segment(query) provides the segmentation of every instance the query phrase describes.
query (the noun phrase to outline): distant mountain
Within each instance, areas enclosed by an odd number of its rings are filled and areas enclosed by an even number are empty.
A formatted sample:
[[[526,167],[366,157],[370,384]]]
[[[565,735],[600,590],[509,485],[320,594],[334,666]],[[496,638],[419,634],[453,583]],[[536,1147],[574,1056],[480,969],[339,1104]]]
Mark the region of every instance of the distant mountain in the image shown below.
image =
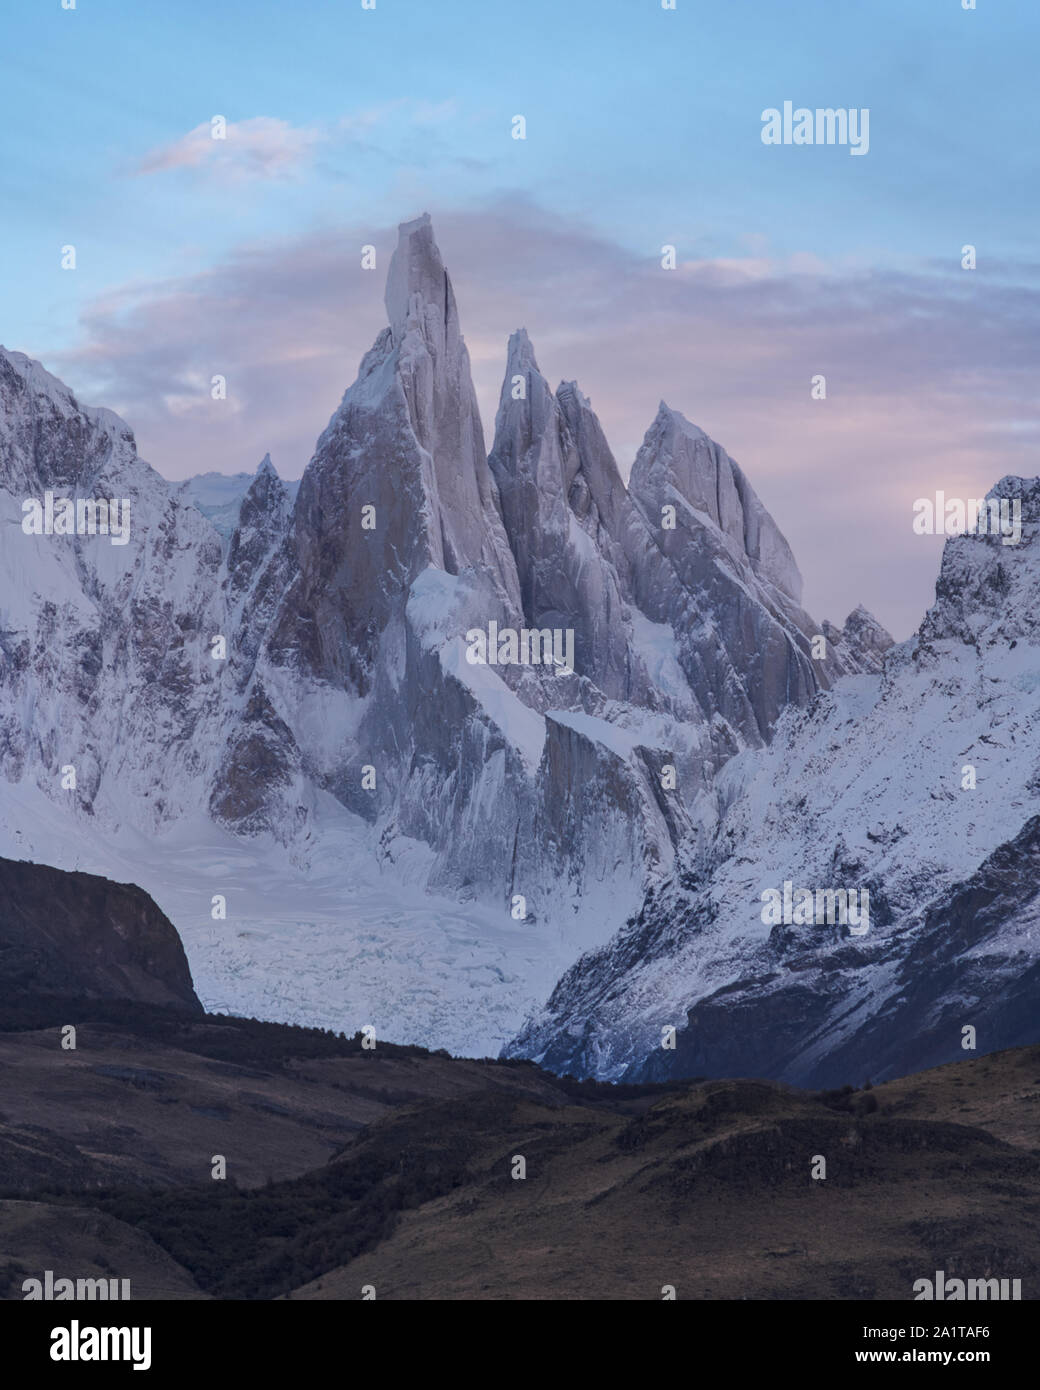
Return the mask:
[[[210,472],[192,476],[178,486],[178,496],[194,505],[214,526],[223,538],[229,540],[238,526],[241,505],[257,475],[245,473],[227,474]],[[285,482],[286,494],[294,500],[300,482]],[[268,453],[257,470],[274,470]]]
[[[229,538],[237,523],[241,502],[253,478],[249,473],[223,474],[209,472],[194,476],[181,483],[177,490],[179,496],[193,505],[210,520],[222,536]]]

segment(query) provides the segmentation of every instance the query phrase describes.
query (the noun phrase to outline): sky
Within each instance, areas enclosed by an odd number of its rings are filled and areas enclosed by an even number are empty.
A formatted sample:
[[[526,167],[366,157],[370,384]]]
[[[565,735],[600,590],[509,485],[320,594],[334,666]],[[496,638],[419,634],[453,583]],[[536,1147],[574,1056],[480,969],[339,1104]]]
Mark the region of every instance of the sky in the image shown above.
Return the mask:
[[[38,358],[87,402],[113,407],[134,427],[141,454],[170,479],[208,470],[251,473],[268,450],[283,477],[297,477],[385,318],[381,295],[397,224],[428,210],[455,288],[489,443],[510,331],[526,326],[549,381],[576,379],[597,410],[625,475],[662,398],[707,431],[739,462],[795,549],[811,614],[839,622],[861,601],[900,639],[915,628],[932,599],[942,539],[912,533],[913,501],[934,494],[979,497],[1007,473],[1037,474],[1040,343],[1037,145],[1032,119],[1040,9],[1030,0],[915,0],[736,0],[728,4],[655,0],[375,0],[226,1],[143,6],[124,0],[9,1],[0,12],[0,74],[8,117],[0,124],[0,343]],[[783,105],[869,110],[869,147],[763,144],[762,112]],[[211,400],[212,375],[227,378],[227,400]],[[376,270],[362,270],[362,246],[376,247]],[[815,375],[826,377],[826,400],[811,397]],[[225,141],[210,138],[216,116],[228,123]],[[975,246],[976,268],[962,268],[963,246]],[[675,246],[675,269],[662,267],[662,247]]]

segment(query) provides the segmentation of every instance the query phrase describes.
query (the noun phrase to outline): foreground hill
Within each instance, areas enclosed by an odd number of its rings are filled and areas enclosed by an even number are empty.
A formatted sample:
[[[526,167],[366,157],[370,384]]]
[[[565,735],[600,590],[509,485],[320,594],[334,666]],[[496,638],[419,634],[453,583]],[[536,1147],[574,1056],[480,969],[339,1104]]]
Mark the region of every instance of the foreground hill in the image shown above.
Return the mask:
[[[43,865],[0,858],[0,993],[8,1003],[22,992],[118,999],[165,1005],[201,1013],[182,943],[174,927],[145,891],[135,885],[114,883],[97,875],[64,871]],[[75,1016],[62,1021],[75,1024]]]
[[[64,1055],[48,1015],[54,1001],[26,1002],[0,1016],[0,1062],[5,1080],[0,1145],[5,1185],[0,1202],[0,1292],[19,1299],[23,1280],[50,1268],[68,1276],[129,1277],[135,1297],[360,1298],[366,1284],[382,1299],[658,1299],[667,1284],[683,1299],[911,1299],[913,1281],[943,1269],[950,1278],[1021,1278],[1024,1299],[1040,1289],[1040,1047],[1024,1048],[944,1067],[871,1089],[813,1093],[766,1081],[688,1081],[626,1088],[554,1077],[527,1062],[471,1061],[327,1033],[220,1017],[193,1018],[151,1006],[79,1001],[79,1047]],[[213,1156],[226,1157],[227,1179],[211,1179]],[[810,1176],[817,1155],[826,1158],[826,1178]]]

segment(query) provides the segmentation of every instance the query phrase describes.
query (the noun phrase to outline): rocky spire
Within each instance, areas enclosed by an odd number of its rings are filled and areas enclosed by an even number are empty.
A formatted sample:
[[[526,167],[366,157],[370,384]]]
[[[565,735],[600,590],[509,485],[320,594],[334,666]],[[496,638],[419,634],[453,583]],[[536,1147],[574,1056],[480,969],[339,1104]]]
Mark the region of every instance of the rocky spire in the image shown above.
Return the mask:
[[[429,565],[455,576],[472,569],[487,576],[503,603],[514,612],[520,609],[516,568],[504,533],[497,492],[488,465],[467,350],[460,335],[455,301],[427,215],[400,226],[399,241],[389,269],[386,302],[390,323],[362,362],[359,374],[321,437],[300,486],[295,515],[299,578],[273,640],[286,659],[299,660],[316,674],[367,688],[380,633],[403,607],[413,580]]]
[[[772,584],[797,604],[801,601],[802,579],[789,545],[741,471],[725,450],[704,432],[663,401],[636,457],[629,484],[630,491],[656,525],[662,505],[673,499],[673,493],[687,503],[686,524],[701,524],[698,512],[718,529],[735,560],[748,562],[760,579]]]
[[[433,461],[434,485],[427,500],[436,517],[441,566],[455,575],[470,566],[486,566],[512,601],[517,599],[516,578],[503,532],[499,503],[488,467],[484,437],[471,376],[469,356],[460,332],[454,294],[427,214],[402,226],[389,271],[385,300],[391,324],[396,382],[406,401],[410,430]]]
[[[453,291],[436,242],[429,214],[424,213],[419,218],[400,224],[398,244],[392,256],[385,289],[384,301],[395,343],[401,343],[410,325],[418,325],[421,329],[429,325],[434,331],[433,337],[443,337],[450,325],[457,335],[458,319]]]
[[[843,629],[839,629],[829,622],[824,620],[821,631],[832,646],[846,671],[850,673],[878,673],[883,669],[885,653],[894,645],[894,639],[863,605],[858,605],[847,618]]]
[[[611,698],[629,699],[639,679],[629,649],[631,634],[621,580],[609,556],[598,549],[598,519],[590,513],[587,486],[579,497],[577,484],[582,472],[582,458],[561,406],[538,367],[528,334],[521,328],[510,338],[490,465],[498,487],[506,529],[519,577],[525,620],[536,628],[566,628],[575,631],[576,669]]]
[[[240,504],[237,523],[230,539],[227,560],[228,590],[233,603],[250,590],[271,553],[286,538],[292,506],[290,494],[275,469],[268,452],[261,462]]]

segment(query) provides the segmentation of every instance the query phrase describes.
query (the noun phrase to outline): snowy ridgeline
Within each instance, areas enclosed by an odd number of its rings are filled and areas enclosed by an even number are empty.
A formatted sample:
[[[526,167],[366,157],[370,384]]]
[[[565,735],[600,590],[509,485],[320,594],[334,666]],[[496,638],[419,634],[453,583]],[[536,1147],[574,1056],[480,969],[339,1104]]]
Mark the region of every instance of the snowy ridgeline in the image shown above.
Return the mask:
[[[728,809],[703,857],[650,896],[642,912],[619,936],[572,968],[511,1049],[561,1068],[631,1079],[714,1073],[766,1075],[823,1086],[880,1079],[963,1056],[1038,1040],[1035,1000],[1040,981],[1040,625],[1038,616],[1040,480],[1003,479],[994,491],[1018,497],[1028,521],[1019,547],[1009,554],[998,536],[961,536],[947,542],[934,605],[916,636],[887,653],[883,675],[846,677],[807,709],[786,711],[768,749],[742,753],[728,763],[717,782]],[[763,895],[784,882],[869,892],[869,927],[783,920],[763,907]],[[660,1044],[672,1026],[674,1047]]]
[[[0,851],[140,882],[182,931],[201,998],[212,1007],[352,1029],[373,1022],[382,1036],[474,1053],[495,1052],[523,1029],[521,1047],[577,1069],[615,1073],[647,1064],[663,1021],[684,1030],[686,1009],[753,970],[793,980],[753,908],[763,889],[787,880],[831,885],[838,839],[866,872],[884,875],[884,909],[856,950],[869,951],[1024,825],[1032,791],[998,797],[980,775],[973,802],[947,807],[952,746],[966,747],[1005,700],[1015,721],[1031,717],[1033,635],[1023,616],[990,642],[986,538],[948,543],[949,589],[917,641],[887,655],[892,641],[862,607],[840,629],[815,622],[800,606],[801,582],[790,548],[738,467],[720,446],[662,402],[625,487],[592,407],[574,382],[550,390],[523,329],[511,337],[493,445],[487,454],[453,293],[426,217],[403,226],[386,289],[389,320],[321,438],[297,491],[265,459],[255,475],[206,476],[171,486],[137,457],[131,432],[110,412],[87,409],[29,358],[0,350],[0,518],[6,525],[0,603]],[[45,492],[129,498],[133,523],[125,547],[16,533],[22,500]],[[474,631],[559,633],[563,661],[475,661]],[[999,558],[1024,613],[1036,591],[1029,495],[1022,544]],[[929,757],[904,746],[906,718],[931,709],[950,735]],[[904,824],[937,801],[951,828],[944,836]],[[883,1004],[885,976],[848,965]],[[1013,626],[1020,639],[1014,671],[999,664]],[[920,754],[919,782],[898,772]]]

